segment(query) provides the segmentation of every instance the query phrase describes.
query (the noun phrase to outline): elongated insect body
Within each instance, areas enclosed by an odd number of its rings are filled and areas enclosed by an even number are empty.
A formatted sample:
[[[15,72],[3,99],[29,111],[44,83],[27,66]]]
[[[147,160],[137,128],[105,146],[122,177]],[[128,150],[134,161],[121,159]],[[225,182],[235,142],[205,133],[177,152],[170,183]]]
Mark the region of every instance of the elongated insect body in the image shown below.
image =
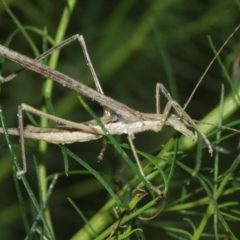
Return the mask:
[[[90,59],[83,37],[77,34],[71,37],[58,46],[54,47],[34,60],[18,53],[5,47],[0,44],[0,54],[9,59],[22,65],[23,69],[18,70],[18,73],[27,68],[52,79],[64,86],[66,86],[98,102],[104,109],[104,116],[100,119],[104,125],[108,133],[114,135],[127,134],[133,153],[138,165],[140,172],[144,177],[144,173],[142,169],[132,141],[134,134],[150,130],[157,132],[161,131],[164,125],[168,125],[185,135],[192,140],[196,140],[196,137],[188,127],[194,128],[202,137],[209,149],[211,155],[213,151],[211,145],[208,139],[199,129],[195,123],[179,104],[171,98],[170,94],[162,84],[158,83],[156,89],[156,96],[157,114],[142,113],[131,108],[124,104],[104,95],[100,84]],[[99,125],[94,120],[83,123],[76,123],[47,114],[40,111],[25,104],[21,104],[18,111],[19,125],[19,129],[9,129],[9,134],[19,135],[21,143],[23,164],[23,170],[18,172],[18,178],[26,172],[26,162],[24,142],[24,138],[29,138],[46,141],[50,143],[63,144],[95,140],[102,137],[106,134]],[[85,58],[94,80],[97,91],[88,87],[72,78],[60,72],[42,64],[38,61],[40,60],[59,48],[77,39],[82,47]],[[22,111],[26,111],[33,114],[55,121],[62,125],[52,128],[41,128],[30,126],[24,127],[23,120]],[[160,91],[164,94],[168,101],[164,109],[163,113],[160,113],[159,99]],[[6,82],[14,78],[17,74],[13,74],[6,78],[0,78],[1,82]],[[169,113],[173,109],[177,112],[178,116]]]

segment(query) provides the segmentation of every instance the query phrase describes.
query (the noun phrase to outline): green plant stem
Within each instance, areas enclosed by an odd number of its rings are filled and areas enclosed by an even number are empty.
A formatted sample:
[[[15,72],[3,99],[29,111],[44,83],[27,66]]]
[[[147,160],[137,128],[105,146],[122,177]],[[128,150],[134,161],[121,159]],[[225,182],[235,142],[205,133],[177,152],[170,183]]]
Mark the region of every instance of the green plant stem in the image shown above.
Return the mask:
[[[200,121],[210,123],[214,124],[212,125],[207,125],[203,124],[198,125],[200,130],[206,135],[212,131],[214,129],[215,129],[218,122],[219,116],[220,107],[218,106],[215,108]],[[237,96],[230,94],[225,99],[223,103],[223,107],[222,118],[223,122],[225,120],[233,114],[239,107],[239,102]],[[184,136],[180,138],[179,143],[179,148],[181,151],[185,151],[190,149],[195,146],[196,142],[190,140],[186,137]],[[237,90],[238,94],[240,93],[240,86]]]
[[[62,14],[60,22],[58,28],[56,32],[55,40],[54,44],[56,45],[63,41],[65,34],[70,18],[72,12],[76,3],[76,0],[68,0]],[[40,185],[42,189],[41,190],[43,199],[45,199],[47,192],[47,182],[46,180],[47,176],[46,169],[44,161],[44,156],[47,150],[47,143],[43,141],[39,141],[40,162],[39,163],[39,178],[41,183]],[[43,97],[46,101],[50,101],[51,96],[53,87],[53,81],[50,79],[46,79],[44,84],[42,93]],[[55,69],[57,65],[60,52],[61,51],[55,51],[51,56],[49,60],[49,67]],[[47,125],[47,119],[43,118],[41,118],[40,122],[40,126],[42,127],[46,127]],[[45,212],[47,218],[50,225],[51,227],[50,213],[48,209],[46,209]],[[41,109],[41,111],[46,112],[48,111],[44,105]]]

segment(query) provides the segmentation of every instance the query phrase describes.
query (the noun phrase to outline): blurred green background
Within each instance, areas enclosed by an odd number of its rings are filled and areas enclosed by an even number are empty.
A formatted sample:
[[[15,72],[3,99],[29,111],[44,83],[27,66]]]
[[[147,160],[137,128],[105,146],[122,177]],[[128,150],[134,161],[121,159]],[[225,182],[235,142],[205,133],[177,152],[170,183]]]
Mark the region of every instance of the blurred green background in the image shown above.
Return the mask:
[[[161,0],[142,1],[126,0],[118,1],[110,0],[88,1],[78,0],[74,9],[66,33],[65,38],[78,33],[83,35],[94,66],[103,88],[105,94],[139,111],[155,113],[155,87],[157,82],[163,83],[170,92],[173,98],[183,106],[198,80],[214,56],[207,39],[207,35],[211,36],[217,49],[219,48],[238,24],[240,17],[240,2],[232,0],[205,0],[197,1],[175,0]],[[62,176],[58,181],[50,201],[52,218],[56,239],[68,239],[83,226],[83,222],[65,198],[71,197],[83,211],[88,219],[110,198],[100,185],[87,185],[91,187],[84,188],[84,183],[93,177],[74,175],[68,177]],[[25,235],[12,176],[12,160],[3,134],[0,139],[0,184],[1,188],[0,209],[0,239],[23,239]],[[13,81],[1,86],[0,103],[4,114],[7,127],[17,127],[17,106],[23,102],[39,109],[42,103],[42,85],[44,78],[30,71],[26,71]],[[54,37],[66,0],[41,1],[13,0],[5,2],[23,26],[33,26],[42,30],[45,29],[50,36]],[[221,84],[226,84],[226,92],[230,89],[226,83],[219,65],[215,62],[188,106],[187,111],[192,118],[200,120],[219,103]],[[103,160],[99,165],[97,157],[102,145],[101,141],[86,143],[77,143],[68,147],[86,161],[98,172],[115,174],[123,163],[110,145]],[[52,100],[56,116],[79,122],[85,121],[91,118],[80,104],[76,93],[57,84],[54,84]],[[57,69],[93,88],[93,83],[78,42],[74,42],[62,50]],[[146,239],[173,239],[160,226],[176,226],[191,232],[191,226],[182,219],[187,216],[182,212],[161,214],[153,224],[147,222],[143,228]],[[157,153],[161,147],[174,133],[173,129],[167,128],[161,133],[145,133],[137,135],[135,142],[137,149],[150,153]],[[65,171],[60,148],[50,144],[46,155],[47,173],[51,174]],[[0,1],[0,44],[4,44],[9,36],[17,27]],[[239,45],[239,33],[238,31],[223,50],[221,56],[229,73]],[[169,191],[167,204],[179,197],[181,190],[179,186],[186,184],[191,177],[177,168],[172,190]],[[36,179],[32,156],[37,154],[34,147],[38,144],[34,141],[27,141],[28,179],[37,195]],[[18,33],[11,42],[9,47],[27,56],[34,57],[34,53],[21,33]],[[44,49],[42,36],[28,29],[29,34],[41,53]],[[17,64],[4,60],[3,77],[18,69]],[[101,116],[102,110],[96,102],[86,99],[87,103]],[[15,149],[20,157],[19,141],[17,137],[11,137]],[[237,221],[230,225],[240,239]],[[237,137],[225,144],[232,148],[237,144]],[[79,166],[70,160],[70,170],[79,170]],[[212,168],[211,159],[202,168]],[[199,219],[195,215],[191,218],[197,226]],[[120,142],[128,142],[124,136],[118,138]],[[206,232],[214,233],[210,223]],[[225,162],[235,157],[230,156],[220,160]],[[190,189],[198,188],[197,183],[192,183]],[[183,163],[192,165],[191,157]],[[205,211],[200,206],[195,212]],[[162,100],[162,109],[167,101]],[[27,194],[24,199],[28,205]],[[203,151],[209,159],[207,151]],[[52,46],[48,42],[48,48]],[[231,119],[237,119],[237,115]],[[26,118],[25,124],[29,123]]]

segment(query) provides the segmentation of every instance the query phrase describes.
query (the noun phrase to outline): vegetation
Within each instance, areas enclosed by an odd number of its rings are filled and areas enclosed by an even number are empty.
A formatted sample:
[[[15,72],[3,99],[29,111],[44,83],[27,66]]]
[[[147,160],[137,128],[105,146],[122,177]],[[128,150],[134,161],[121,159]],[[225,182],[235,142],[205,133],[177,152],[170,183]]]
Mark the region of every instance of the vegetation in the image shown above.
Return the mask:
[[[17,163],[21,164],[21,152],[18,138],[5,136],[0,136],[0,170],[1,202],[0,235],[2,239],[37,239],[44,236],[48,239],[105,239],[112,233],[112,239],[129,239],[240,239],[239,228],[240,213],[238,197],[240,188],[238,151],[231,152],[237,147],[238,134],[207,125],[200,125],[214,146],[229,150],[231,154],[225,155],[216,150],[211,158],[200,138],[196,144],[179,135],[169,127],[165,127],[161,133],[146,132],[135,136],[134,143],[150,180],[155,185],[161,185],[161,190],[166,196],[166,204],[163,198],[155,205],[156,196],[151,192],[140,201],[140,193],[133,198],[132,193],[137,189],[143,190],[143,183],[135,165],[132,153],[129,149],[126,135],[107,140],[107,148],[102,161],[98,162],[97,158],[102,148],[102,140],[63,146],[59,146],[30,140],[26,140],[26,153],[28,164],[28,172],[22,180],[17,180],[15,175]],[[0,43],[25,55],[33,58],[66,38],[78,33],[84,36],[92,61],[105,94],[141,112],[155,113],[155,87],[157,82],[163,83],[170,92],[173,98],[183,106],[186,102],[199,79],[214,56],[214,49],[219,49],[239,23],[240,2],[231,0],[205,1],[164,0],[140,1],[131,0],[109,1],[78,1],[72,0],[54,1],[0,0]],[[237,128],[239,123],[237,112],[239,101],[238,91],[239,75],[236,68],[231,67],[239,65],[239,32],[235,33],[222,51],[219,58],[210,69],[189,104],[186,110],[192,118],[220,125],[225,125]],[[83,122],[93,118],[79,101],[78,94],[30,71],[24,71],[13,81],[1,85],[0,102],[6,127],[17,127],[17,105],[24,103],[73,121]],[[75,41],[62,49],[60,55],[55,54],[44,60],[44,63],[65,73],[91,87],[94,85],[79,44]],[[8,76],[20,67],[8,60],[1,59],[1,75]],[[97,116],[102,116],[102,109],[96,102],[83,98]],[[157,217],[148,221],[139,220],[136,215],[149,216],[154,215],[161,207],[165,207]],[[40,126],[54,125],[53,123],[34,117]],[[165,108],[166,100],[161,97],[161,108]],[[31,120],[26,116],[24,124],[30,124]]]

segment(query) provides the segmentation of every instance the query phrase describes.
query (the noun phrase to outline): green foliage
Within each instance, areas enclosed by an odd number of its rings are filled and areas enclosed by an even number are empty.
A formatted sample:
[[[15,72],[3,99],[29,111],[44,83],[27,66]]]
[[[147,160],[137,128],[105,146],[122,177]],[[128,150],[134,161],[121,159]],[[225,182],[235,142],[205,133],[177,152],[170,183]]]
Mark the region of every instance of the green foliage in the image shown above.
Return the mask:
[[[105,239],[111,235],[111,239],[211,239],[228,237],[232,239],[240,239],[239,228],[240,212],[238,199],[240,187],[239,182],[239,155],[237,151],[226,156],[216,151],[211,158],[200,138],[197,144],[175,134],[171,127],[166,127],[159,133],[142,133],[135,136],[134,143],[149,181],[155,185],[163,185],[160,189],[166,196],[166,205],[162,199],[156,204],[156,193],[152,192],[141,198],[131,195],[137,189],[149,188],[148,184],[140,175],[128,146],[126,137],[108,138],[106,152],[102,161],[97,163],[97,157],[101,150],[102,140],[65,146],[57,146],[31,140],[26,140],[26,153],[28,164],[28,171],[21,181],[16,179],[15,168],[21,167],[21,153],[18,138],[6,135],[0,136],[0,170],[1,202],[0,235],[2,239],[37,239],[44,236],[48,239]],[[23,54],[34,58],[47,49],[74,34],[78,33],[84,36],[91,58],[105,94],[141,112],[155,113],[155,86],[157,82],[163,83],[170,92],[174,99],[184,106],[194,87],[216,52],[238,25],[240,1],[188,1],[180,0],[124,1],[80,1],[46,1],[13,0],[0,3],[0,43]],[[21,103],[26,103],[36,108],[76,122],[82,122],[102,115],[102,107],[88,99],[83,99],[90,107],[86,107],[85,103],[80,104],[77,94],[30,71],[25,71],[11,82],[1,85],[0,101],[1,109],[1,119],[3,127],[17,127],[17,106]],[[229,93],[238,93],[239,74],[232,75],[232,63],[238,64],[238,31],[226,45],[219,58],[210,69],[186,110],[192,118],[234,127],[239,123],[237,114],[239,97],[234,97]],[[93,87],[93,82],[78,42],[70,44],[43,61],[44,63],[65,73],[89,86]],[[238,141],[238,134],[227,131],[223,131],[208,125],[200,125],[203,131],[216,146],[235,149]],[[18,69],[18,65],[0,57],[1,75],[7,76]],[[137,215],[147,217],[152,216],[164,205],[163,209],[158,217],[148,221],[138,220]],[[46,126],[53,123],[34,117],[40,126]],[[167,100],[161,99],[162,110]],[[26,117],[24,124],[30,124],[31,120]],[[114,213],[114,209],[118,209],[118,217]]]

